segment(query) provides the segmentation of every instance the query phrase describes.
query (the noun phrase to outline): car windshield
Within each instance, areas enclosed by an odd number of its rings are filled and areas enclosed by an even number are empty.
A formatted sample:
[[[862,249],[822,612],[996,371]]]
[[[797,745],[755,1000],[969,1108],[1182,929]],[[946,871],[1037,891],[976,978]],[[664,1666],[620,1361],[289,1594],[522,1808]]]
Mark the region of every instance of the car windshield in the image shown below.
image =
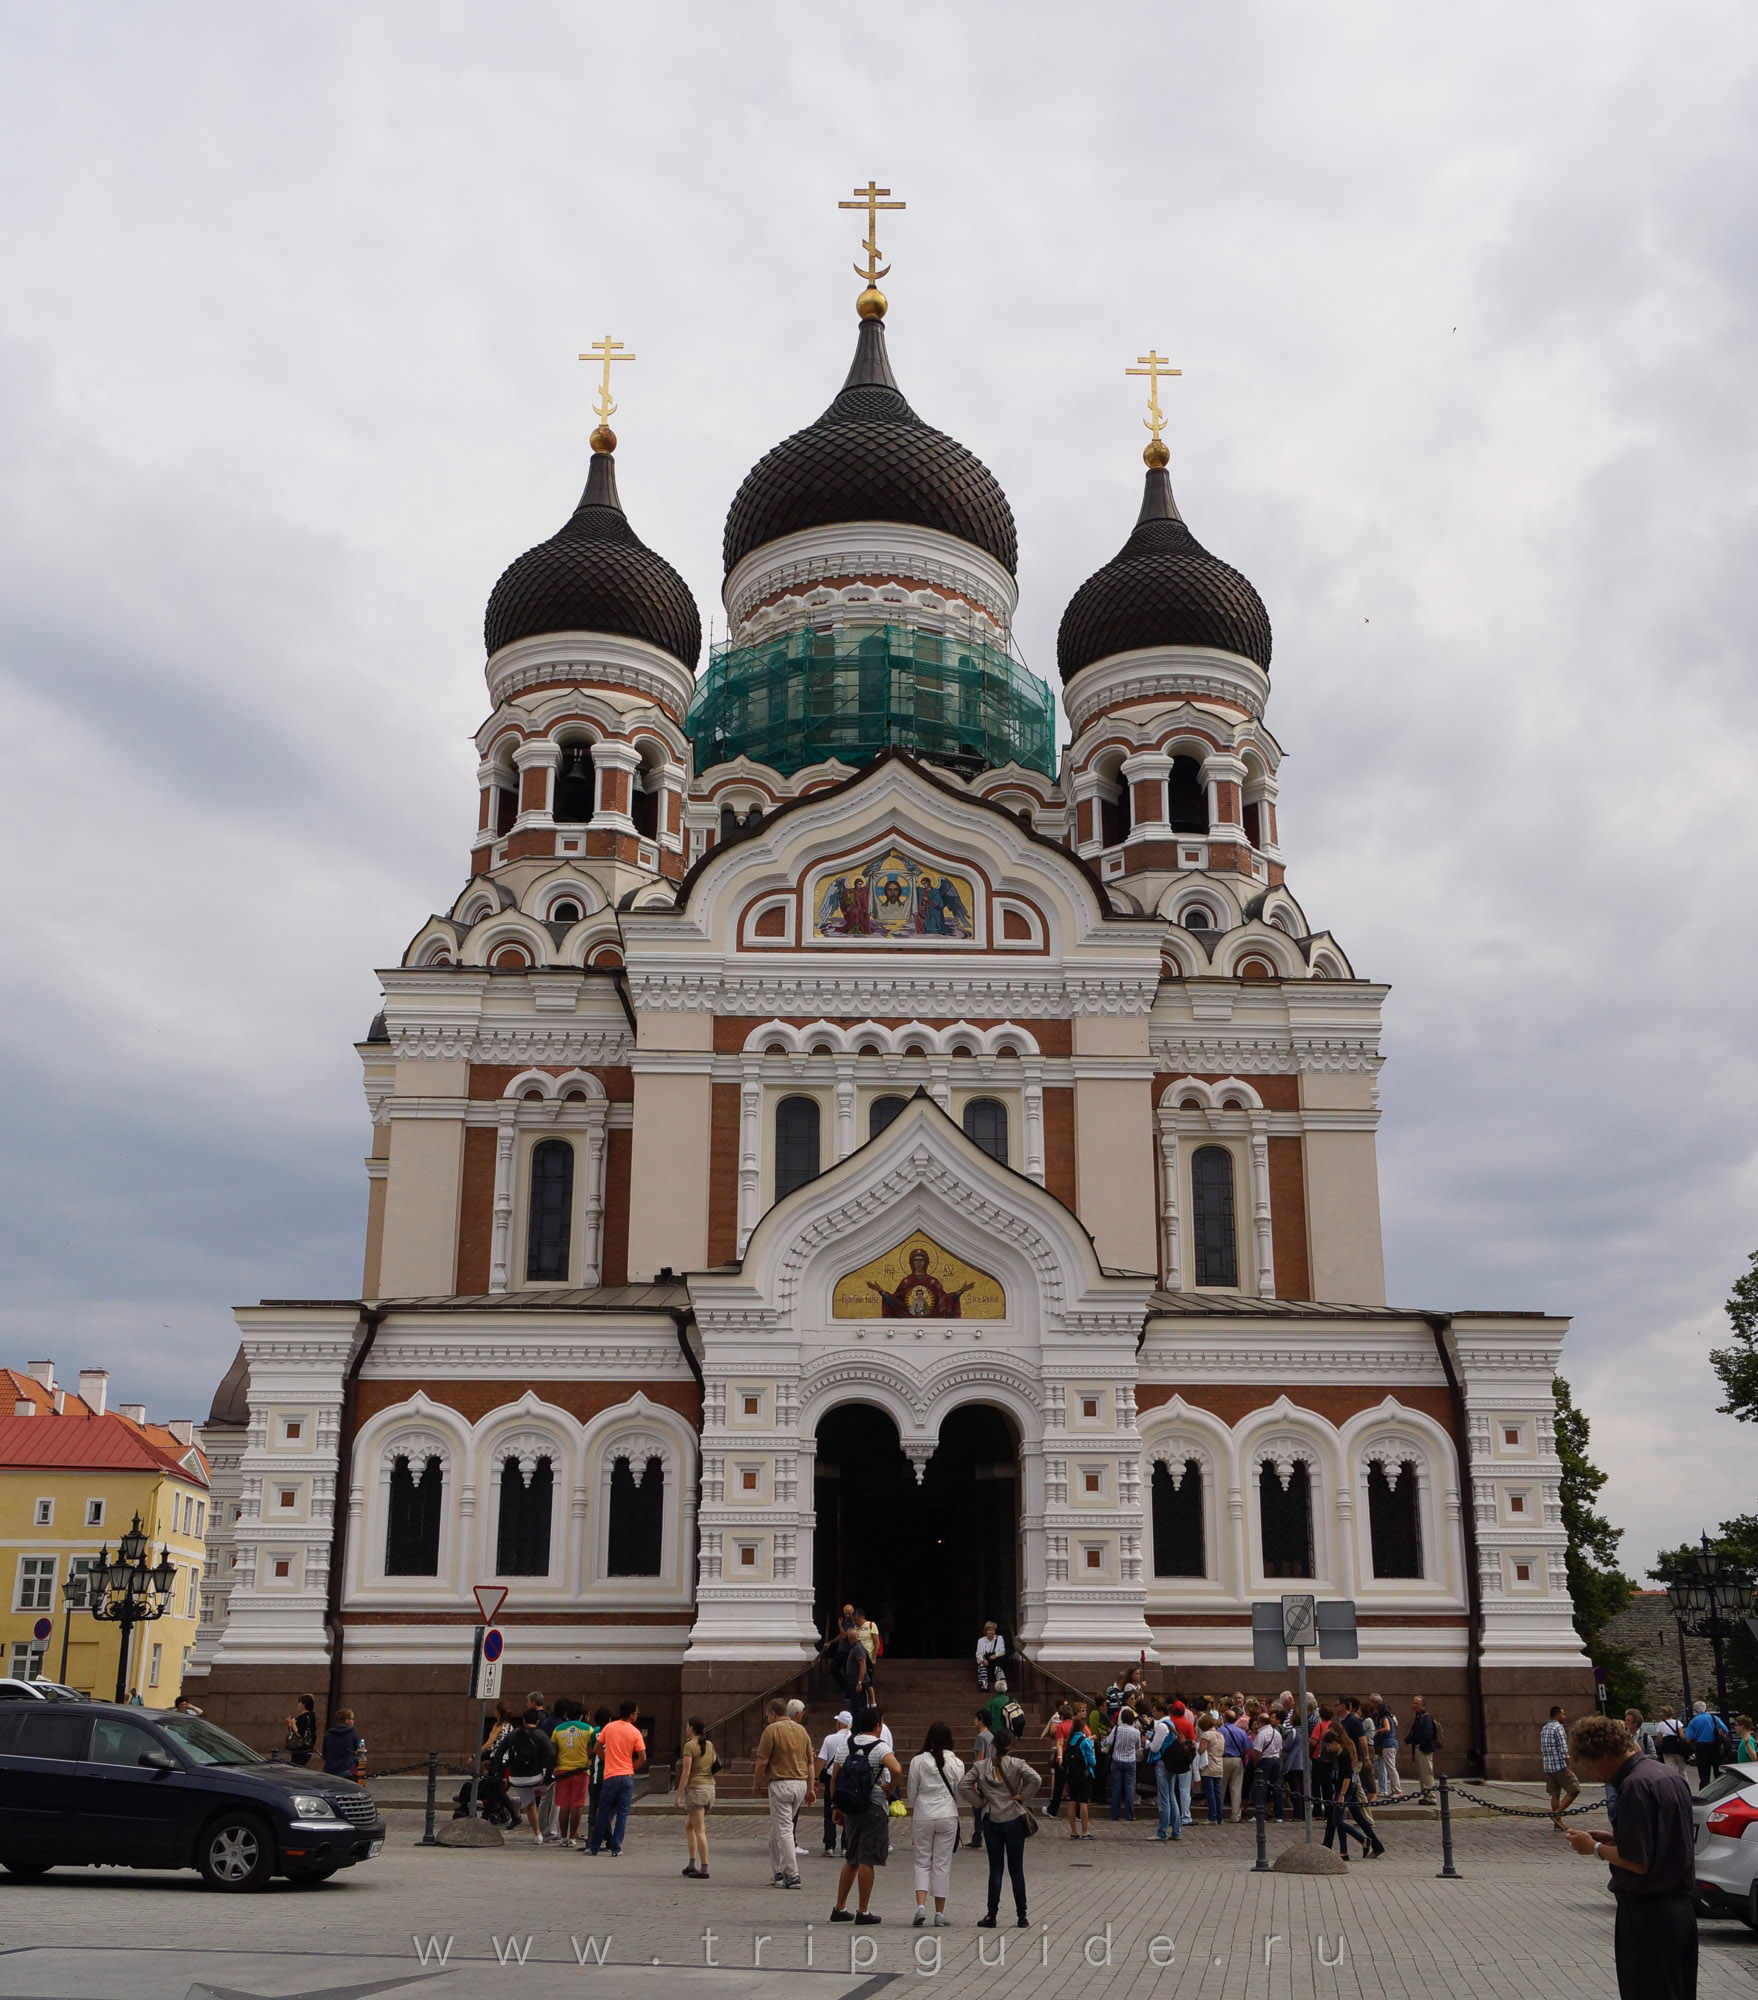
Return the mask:
[[[154,1724],[173,1738],[193,1763],[201,1765],[252,1765],[268,1761],[262,1755],[204,1718],[177,1711],[171,1711],[153,1716]]]
[[[58,1684],[44,1681],[32,1683],[43,1700],[57,1702],[85,1702],[92,1698],[80,1691]]]

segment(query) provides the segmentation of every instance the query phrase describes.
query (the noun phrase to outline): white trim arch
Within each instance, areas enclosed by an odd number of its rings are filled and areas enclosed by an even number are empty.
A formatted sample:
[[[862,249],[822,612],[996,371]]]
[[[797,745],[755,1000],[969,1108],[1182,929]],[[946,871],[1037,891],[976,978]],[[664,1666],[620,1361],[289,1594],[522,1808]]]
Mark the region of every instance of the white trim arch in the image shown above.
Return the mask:
[[[1244,1189],[1236,1187],[1234,1209],[1236,1284],[1232,1289],[1262,1297],[1275,1296],[1274,1248],[1268,1145],[1271,1116],[1254,1085],[1233,1075],[1212,1083],[1189,1075],[1173,1080],[1160,1094],[1155,1113],[1158,1144],[1161,1278],[1168,1291],[1195,1289],[1192,1156],[1204,1143],[1218,1143],[1245,1160]]]
[[[1339,1445],[1357,1503],[1359,1529],[1356,1558],[1360,1592],[1431,1598],[1440,1595],[1463,1605],[1464,1581],[1458,1558],[1463,1545],[1463,1508],[1457,1452],[1447,1429],[1425,1413],[1408,1408],[1389,1394],[1378,1407],[1351,1416],[1340,1429]],[[1382,1578],[1375,1576],[1367,1492],[1369,1467],[1376,1460],[1412,1463],[1416,1468],[1423,1574],[1420,1578]]]
[[[695,1550],[699,1440],[694,1430],[678,1413],[638,1392],[627,1401],[597,1413],[586,1426],[581,1441],[582,1476],[579,1494],[583,1531],[576,1539],[583,1563],[582,1586],[596,1593],[616,1591],[643,1605],[658,1600],[687,1606],[693,1581],[692,1558]],[[661,1569],[656,1576],[612,1576],[608,1568],[611,1488],[616,1459],[627,1457],[638,1488],[654,1455],[662,1460],[663,1497],[661,1536]]]
[[[548,931],[534,919],[519,911],[502,911],[474,926],[464,940],[459,962],[474,966],[489,966],[495,952],[509,944],[522,945],[530,955],[532,966],[546,966],[553,962],[554,946]]]
[[[1225,1498],[1220,1474],[1228,1459],[1226,1435],[1217,1440],[1208,1427],[1193,1420],[1197,1414],[1184,1408],[1168,1418],[1164,1414],[1169,1405],[1149,1413],[1143,1424],[1144,1528],[1150,1554],[1145,1568],[1150,1592],[1183,1593],[1218,1591],[1228,1585],[1227,1541],[1223,1517]],[[1156,1568],[1152,1493],[1155,1467],[1165,1466],[1176,1491],[1190,1475],[1188,1467],[1194,1460],[1202,1492],[1204,1571],[1200,1577],[1161,1576]]]
[[[589,1070],[577,1068],[558,1076],[527,1068],[508,1081],[497,1107],[495,1172],[492,1204],[489,1293],[545,1285],[561,1289],[597,1286],[602,1268],[610,1105],[603,1083]],[[522,1240],[528,1245],[531,1157],[535,1143],[550,1136],[575,1143],[568,1276],[560,1280],[532,1280],[527,1276],[528,1254],[514,1258]]]
[[[1223,944],[1217,947],[1214,970],[1222,976],[1238,976],[1236,968],[1250,957],[1256,956],[1268,960],[1284,980],[1305,977],[1306,964],[1296,944],[1285,933],[1257,920],[1230,931]]]
[[[419,1390],[407,1400],[377,1412],[360,1427],[354,1450],[354,1471],[350,1495],[349,1593],[369,1592],[400,1601],[449,1602],[462,1587],[469,1549],[467,1496],[471,1494],[472,1436],[467,1422],[446,1404],[432,1402]],[[386,1569],[390,1483],[396,1458],[408,1455],[413,1471],[418,1453],[424,1465],[429,1456],[440,1456],[443,1498],[437,1567],[433,1576],[390,1575]]]
[[[1235,1436],[1243,1499],[1247,1585],[1257,1595],[1270,1595],[1279,1584],[1300,1580],[1267,1578],[1264,1568],[1261,1513],[1258,1501],[1260,1471],[1268,1464],[1285,1491],[1296,1460],[1307,1465],[1312,1539],[1313,1579],[1329,1594],[1354,1596],[1353,1489],[1344,1475],[1339,1434],[1325,1419],[1283,1397],[1243,1419]]]

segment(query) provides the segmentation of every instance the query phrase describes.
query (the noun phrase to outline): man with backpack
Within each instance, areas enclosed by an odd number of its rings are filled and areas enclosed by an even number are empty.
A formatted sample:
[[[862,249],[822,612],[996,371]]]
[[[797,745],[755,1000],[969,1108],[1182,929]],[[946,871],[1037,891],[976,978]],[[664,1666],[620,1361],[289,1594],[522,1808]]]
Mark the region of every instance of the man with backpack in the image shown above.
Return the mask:
[[[1415,1695],[1412,1700],[1413,1714],[1410,1728],[1404,1740],[1413,1753],[1419,1788],[1419,1803],[1433,1804],[1435,1793],[1434,1757],[1441,1744],[1441,1732],[1438,1724],[1429,1712],[1421,1695]]]
[[[539,1794],[548,1783],[557,1757],[551,1738],[540,1729],[541,1711],[530,1706],[524,1710],[520,1721],[502,1738],[495,1751],[496,1768],[508,1792],[516,1814],[525,1815],[538,1844],[545,1842],[539,1819]]]
[[[885,1747],[879,1734],[880,1716],[870,1708],[862,1713],[834,1770],[832,1792],[835,1821],[845,1829],[846,1851],[830,1921],[874,1926],[882,1920],[869,1909],[875,1869],[887,1862],[890,1842],[889,1789],[902,1784],[904,1774],[898,1760]],[[851,1913],[846,1907],[850,1889],[858,1886],[857,1910]]]

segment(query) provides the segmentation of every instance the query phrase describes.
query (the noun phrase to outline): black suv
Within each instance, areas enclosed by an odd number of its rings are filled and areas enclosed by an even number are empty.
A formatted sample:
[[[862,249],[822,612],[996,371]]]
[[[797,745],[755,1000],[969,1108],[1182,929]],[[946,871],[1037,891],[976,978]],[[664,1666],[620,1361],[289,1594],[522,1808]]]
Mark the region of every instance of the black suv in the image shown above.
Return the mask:
[[[259,1889],[276,1873],[297,1881],[321,1880],[380,1851],[386,1829],[370,1792],[350,1780],[268,1760],[203,1717],[112,1704],[22,1701],[0,1707],[0,1865],[15,1876],[36,1876],[57,1865],[113,1864],[140,1868],[199,1869],[208,1887],[226,1892]]]

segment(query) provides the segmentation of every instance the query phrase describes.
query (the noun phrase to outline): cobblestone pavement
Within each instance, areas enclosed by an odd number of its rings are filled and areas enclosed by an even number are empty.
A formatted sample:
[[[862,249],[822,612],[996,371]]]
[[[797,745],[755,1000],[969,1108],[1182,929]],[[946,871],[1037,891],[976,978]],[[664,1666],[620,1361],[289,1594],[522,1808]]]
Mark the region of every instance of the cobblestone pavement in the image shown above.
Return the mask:
[[[1081,1995],[1097,2000],[1281,2000],[1281,1996],[1456,1996],[1462,2000],[1613,1994],[1611,1905],[1601,1866],[1576,1859],[1546,1825],[1474,1819],[1455,1830],[1461,1882],[1438,1881],[1439,1833],[1429,1824],[1384,1825],[1390,1856],[1337,1879],[1253,1874],[1251,1829],[1193,1829],[1179,1846],[1159,1847],[1145,1826],[1102,1827],[1091,1843],[1075,1844],[1048,1824],[1027,1849],[1032,1929],[979,1932],[987,1866],[964,1850],[953,1859],[952,1929],[915,1931],[909,1854],[902,1847],[878,1879],[879,1927],[830,1926],[836,1864],[808,1852],[802,1892],[771,1889],[762,1821],[712,1819],[712,1880],[683,1881],[681,1828],[643,1817],[619,1859],[510,1842],[504,1850],[419,1849],[415,1829],[395,1825],[384,1856],[325,1885],[226,1899],[203,1891],[196,1877],[62,1870],[34,1883],[0,1879],[0,1992],[10,2000],[242,2000],[353,1999],[441,1982],[512,2000],[636,2000],[667,1995],[795,2000],[866,2000],[882,1993]],[[1736,1921],[1701,1925],[1704,2000],[1758,1993],[1758,1937]],[[1298,1830],[1271,1829],[1271,1858]],[[423,1971],[414,1940],[435,1940]]]

